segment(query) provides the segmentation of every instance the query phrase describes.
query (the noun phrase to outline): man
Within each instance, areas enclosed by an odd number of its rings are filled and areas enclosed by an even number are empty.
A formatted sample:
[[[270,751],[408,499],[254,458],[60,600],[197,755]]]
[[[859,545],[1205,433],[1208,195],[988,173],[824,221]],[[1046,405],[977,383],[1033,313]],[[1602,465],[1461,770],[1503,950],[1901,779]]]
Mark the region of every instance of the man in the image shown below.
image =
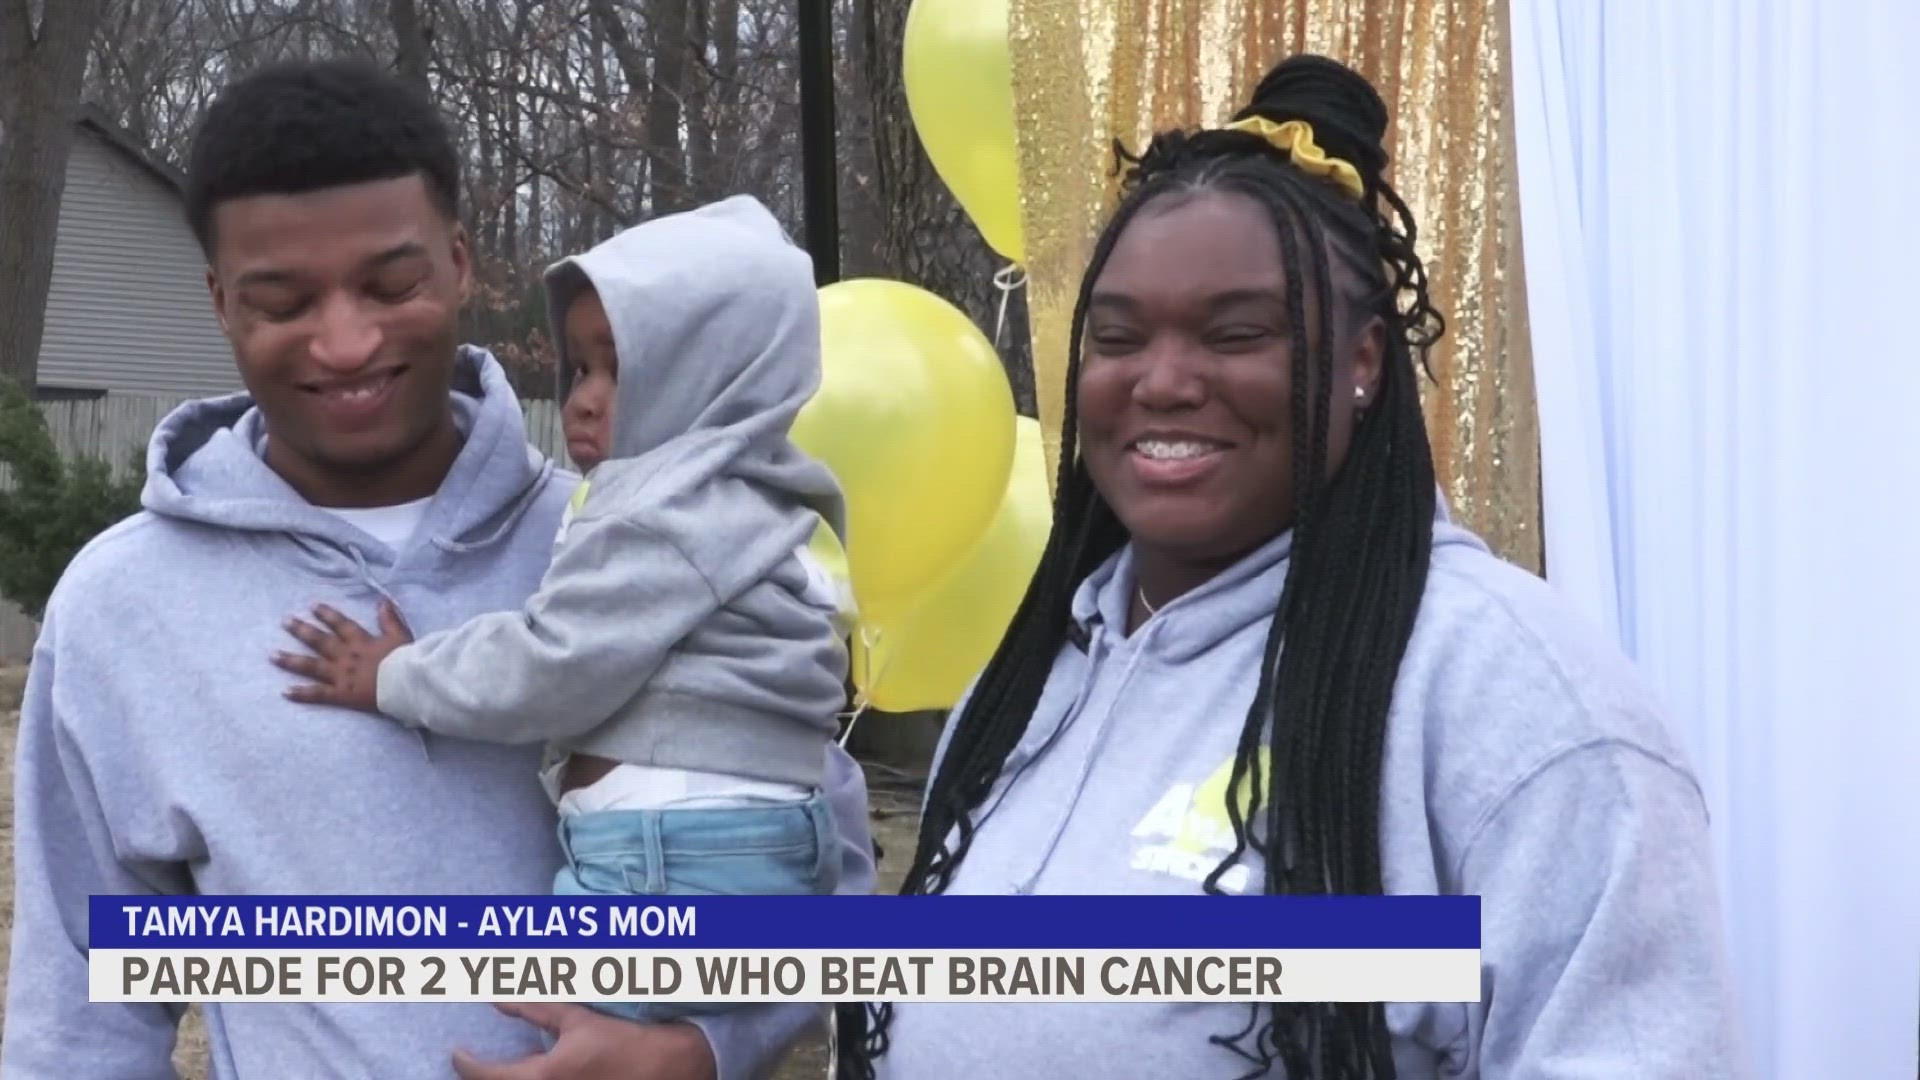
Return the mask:
[[[537,747],[498,747],[414,733],[373,717],[295,704],[266,656],[289,645],[284,620],[322,600],[367,623],[386,599],[422,634],[489,611],[518,609],[537,586],[574,481],[527,447],[520,408],[496,361],[456,342],[457,315],[470,281],[470,254],[458,220],[458,159],[436,110],[403,81],[353,64],[322,63],[266,71],[229,87],[208,111],[189,159],[188,217],[208,256],[210,293],[248,393],[185,405],[160,424],[150,446],[143,512],[103,534],[74,560],[49,604],[24,701],[16,782],[16,909],[0,1080],[168,1076],[178,1008],[86,1002],[89,894],[545,893],[557,864],[552,808],[539,787]],[[643,1027],[561,1006],[496,1011],[484,1005],[255,1004],[207,1008],[215,1080],[352,1076],[445,1080],[452,1052],[465,1076],[744,1077],[762,1069],[818,1014],[805,1007],[767,1007],[689,1024]],[[843,891],[868,892],[873,882],[859,772],[835,749],[827,782],[842,829]]]

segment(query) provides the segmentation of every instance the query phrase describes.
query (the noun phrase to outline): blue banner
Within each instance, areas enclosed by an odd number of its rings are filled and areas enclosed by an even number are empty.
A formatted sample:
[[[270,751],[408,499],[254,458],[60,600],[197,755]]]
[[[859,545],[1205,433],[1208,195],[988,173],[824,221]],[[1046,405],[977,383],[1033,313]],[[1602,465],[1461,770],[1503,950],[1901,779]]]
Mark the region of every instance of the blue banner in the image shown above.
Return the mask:
[[[434,949],[438,950],[593,949],[821,950],[1479,949],[1480,899],[1469,896],[1308,897],[1186,895],[1182,896],[702,896],[694,897],[324,896],[93,896],[90,911],[91,949]]]

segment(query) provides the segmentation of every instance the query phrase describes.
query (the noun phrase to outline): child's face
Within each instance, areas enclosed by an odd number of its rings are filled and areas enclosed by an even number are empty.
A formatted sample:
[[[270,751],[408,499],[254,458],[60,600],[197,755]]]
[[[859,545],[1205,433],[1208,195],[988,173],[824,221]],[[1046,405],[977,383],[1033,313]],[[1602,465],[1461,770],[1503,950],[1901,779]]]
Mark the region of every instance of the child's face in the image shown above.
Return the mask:
[[[562,423],[569,456],[580,471],[589,472],[605,459],[610,451],[618,366],[611,325],[597,293],[586,289],[569,305],[564,326],[568,354],[575,366],[573,384],[562,413]]]

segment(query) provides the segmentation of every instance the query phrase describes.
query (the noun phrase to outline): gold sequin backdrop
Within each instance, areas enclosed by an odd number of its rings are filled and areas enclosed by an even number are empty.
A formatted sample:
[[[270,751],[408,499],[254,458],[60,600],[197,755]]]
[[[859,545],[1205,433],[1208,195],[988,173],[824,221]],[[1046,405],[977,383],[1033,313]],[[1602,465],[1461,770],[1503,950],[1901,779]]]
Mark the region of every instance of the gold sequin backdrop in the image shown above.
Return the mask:
[[[1436,302],[1448,319],[1448,331],[1430,358],[1437,385],[1423,383],[1423,397],[1442,483],[1458,519],[1487,539],[1502,556],[1538,572],[1541,566],[1538,436],[1525,312],[1510,108],[1506,0],[1010,0],[1010,20],[1033,348],[1050,477],[1057,463],[1069,327],[1075,292],[1095,235],[1117,192],[1110,149],[1114,137],[1139,150],[1154,129],[1224,123],[1274,62],[1293,52],[1317,52],[1350,64],[1372,80],[1393,112],[1391,180],[1414,212]]]

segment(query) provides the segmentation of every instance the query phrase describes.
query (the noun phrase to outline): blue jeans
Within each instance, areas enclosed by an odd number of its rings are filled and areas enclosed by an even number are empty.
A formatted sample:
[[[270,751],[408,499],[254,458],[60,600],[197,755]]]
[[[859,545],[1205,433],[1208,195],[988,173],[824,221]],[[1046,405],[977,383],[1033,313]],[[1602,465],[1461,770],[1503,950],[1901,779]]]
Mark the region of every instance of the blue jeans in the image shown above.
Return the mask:
[[[554,880],[554,895],[805,895],[833,893],[838,883],[838,842],[828,801],[818,793],[802,802],[752,804],[728,807],[594,812],[560,819],[559,834],[565,864]],[[665,1022],[740,1007],[723,1003],[605,1002],[590,1004],[599,1011],[639,1022]]]

